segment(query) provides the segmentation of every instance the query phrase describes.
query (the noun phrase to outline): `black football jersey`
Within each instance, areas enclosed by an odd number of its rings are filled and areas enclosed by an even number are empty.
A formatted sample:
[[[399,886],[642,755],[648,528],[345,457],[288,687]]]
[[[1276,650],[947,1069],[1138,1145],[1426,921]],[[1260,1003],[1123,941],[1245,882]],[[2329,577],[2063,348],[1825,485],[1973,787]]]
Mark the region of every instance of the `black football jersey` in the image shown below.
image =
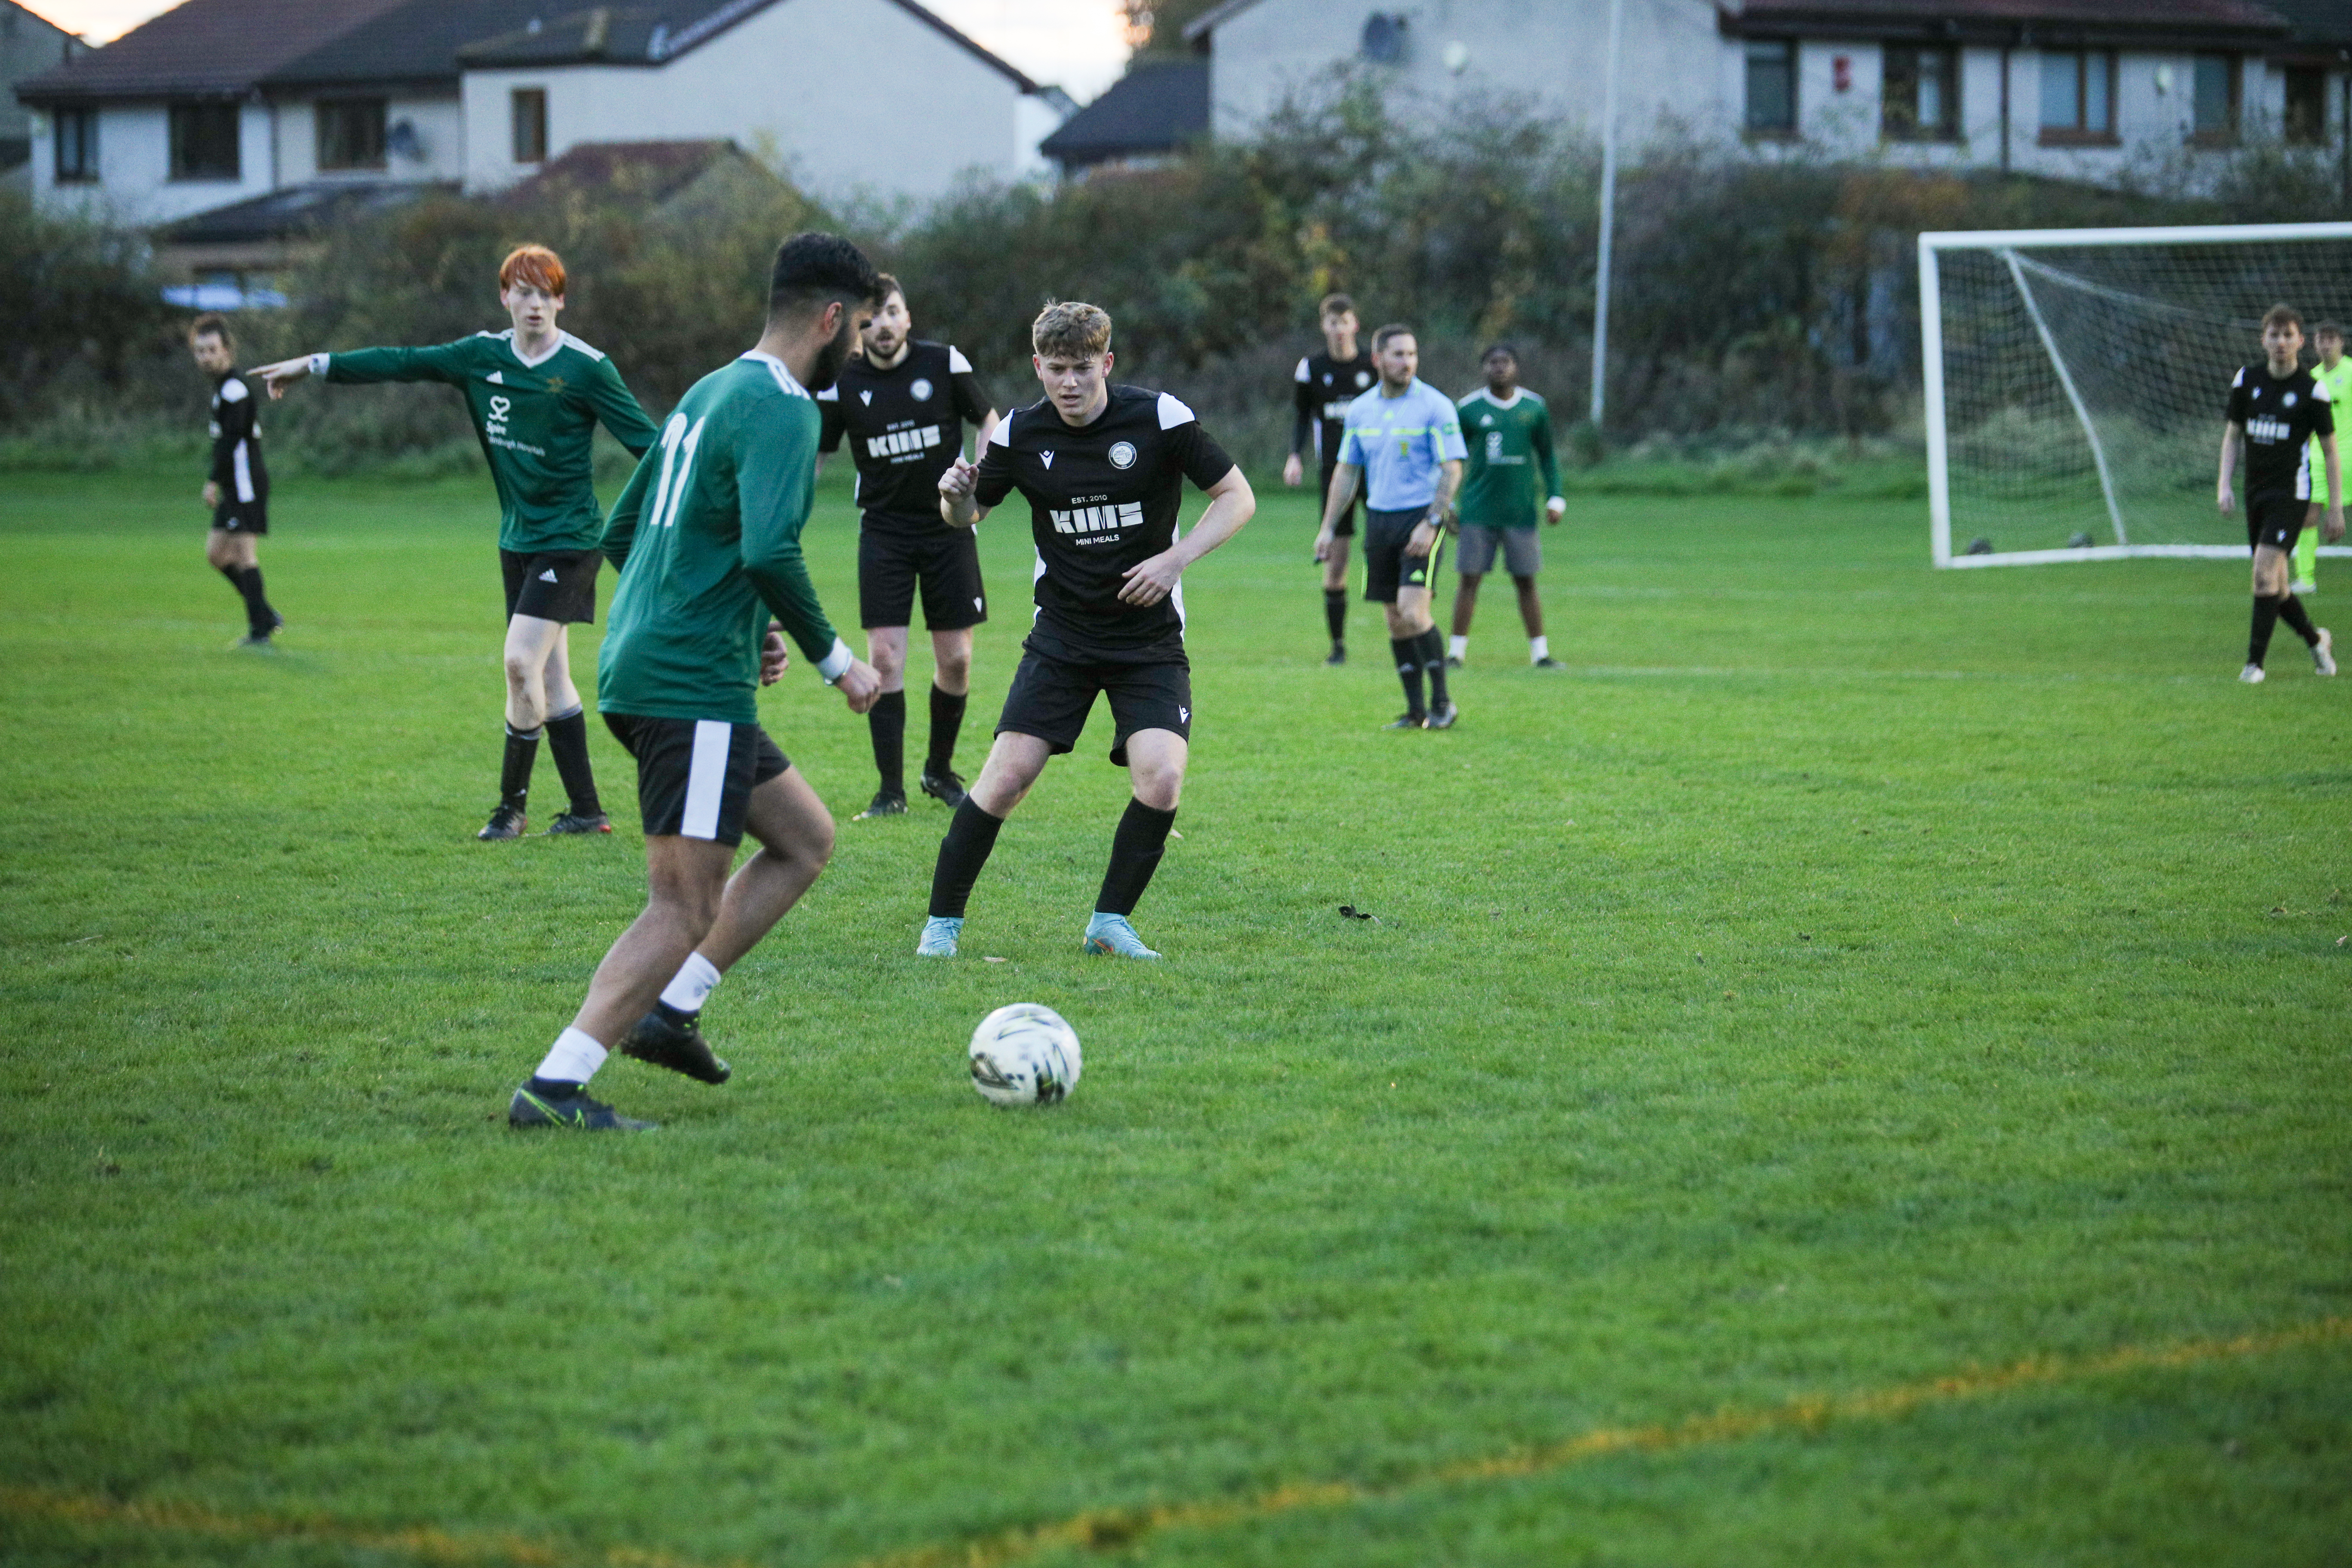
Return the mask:
[[[1316,452],[1325,467],[1336,462],[1348,405],[1374,385],[1378,375],[1370,357],[1360,352],[1356,359],[1335,361],[1327,351],[1301,359],[1295,374],[1295,417],[1292,450],[1303,453],[1311,432]]]
[[[821,417],[820,451],[832,453],[847,438],[857,474],[856,499],[868,524],[930,531],[942,527],[937,483],[941,473],[962,455],[965,421],[977,425],[992,407],[967,358],[951,345],[917,340],[897,366],[877,371],[857,357],[845,363],[835,385],[816,396]]]
[[[1048,400],[1015,411],[1000,423],[980,459],[976,500],[992,508],[1016,489],[1030,501],[1038,564],[1034,593],[1038,616],[1027,647],[1051,656],[1084,661],[1143,662],[1182,657],[1181,589],[1153,606],[1132,605],[1118,599],[1128,569],[1167,550],[1175,539],[1185,479],[1204,489],[1223,479],[1235,464],[1201,426],[1192,409],[1171,395],[1114,384],[1103,414],[1083,428],[1069,426]]]
[[[2225,417],[2244,429],[2246,458],[2244,492],[2250,502],[2257,498],[2279,495],[2308,500],[2312,493],[2309,468],[2310,437],[2333,434],[2334,423],[2326,389],[2302,366],[2284,377],[2272,376],[2266,363],[2243,367],[2233,380]]]
[[[240,374],[233,371],[217,380],[210,400],[208,429],[211,444],[208,478],[220,486],[223,502],[229,505],[268,500],[268,478],[262,459],[257,400]]]

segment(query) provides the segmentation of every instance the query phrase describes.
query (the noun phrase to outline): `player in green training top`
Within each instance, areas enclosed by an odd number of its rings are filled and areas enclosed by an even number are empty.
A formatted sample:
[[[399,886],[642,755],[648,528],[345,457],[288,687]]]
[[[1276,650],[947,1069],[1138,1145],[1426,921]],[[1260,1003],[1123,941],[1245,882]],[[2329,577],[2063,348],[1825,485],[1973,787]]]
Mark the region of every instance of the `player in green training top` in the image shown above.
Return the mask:
[[[570,799],[549,830],[558,834],[610,832],[593,779],[583,705],[570,673],[566,626],[593,620],[602,521],[593,485],[592,437],[599,420],[634,456],[643,457],[656,431],[604,355],[556,326],[567,281],[562,260],[544,247],[527,244],[509,254],[499,268],[500,299],[513,322],[511,329],[425,348],[370,348],[288,360],[257,369],[274,399],[294,382],[315,374],[332,383],[440,381],[462,389],[502,507],[499,544],[508,619],[504,658],[507,689],[505,752],[499,803],[479,838],[513,839],[525,831],[529,783],[542,731],[549,740]]]
[[[2306,515],[2306,522],[2293,555],[2293,578],[2290,592],[2297,595],[2316,594],[2315,563],[2324,513],[2332,497],[2317,437],[2313,438],[2308,456],[2312,484],[2312,502]],[[2347,357],[2344,327],[2332,321],[2320,322],[2313,331],[2313,341],[2320,360],[2311,370],[2314,380],[2326,389],[2332,409],[2352,408],[2352,360]]]
[[[773,265],[766,331],[754,349],[689,389],[616,503],[603,547],[621,573],[599,661],[599,706],[610,729],[636,760],[650,896],[646,908],[600,963],[582,1007],[509,1105],[511,1126],[641,1130],[584,1091],[613,1044],[628,1054],[715,1085],[730,1075],[699,1034],[698,1010],[724,971],[751,949],[810,887],[832,854],[835,826],[824,803],[758,725],[754,689],[782,671],[783,652],[770,622],[771,612],[856,713],[871,709],[881,679],[838,637],[812,589],[799,542],[814,500],[821,418],[812,394],[832,386],[880,289],[876,269],[856,247],[835,236],[808,233],[785,240]],[[746,830],[761,845],[730,879],[727,872]]]
[[[1563,668],[1549,654],[1535,579],[1541,566],[1541,545],[1535,528],[1539,492],[1546,522],[1557,526],[1565,511],[1548,408],[1543,398],[1517,385],[1518,363],[1511,344],[1495,344],[1481,357],[1486,386],[1459,403],[1460,421],[1468,448],[1467,471],[1460,500],[1459,584],[1454,608],[1448,665],[1458,668],[1465,659],[1481,579],[1492,569],[1498,549],[1515,584],[1535,668]],[[1542,490],[1536,489],[1537,467],[1541,470]]]

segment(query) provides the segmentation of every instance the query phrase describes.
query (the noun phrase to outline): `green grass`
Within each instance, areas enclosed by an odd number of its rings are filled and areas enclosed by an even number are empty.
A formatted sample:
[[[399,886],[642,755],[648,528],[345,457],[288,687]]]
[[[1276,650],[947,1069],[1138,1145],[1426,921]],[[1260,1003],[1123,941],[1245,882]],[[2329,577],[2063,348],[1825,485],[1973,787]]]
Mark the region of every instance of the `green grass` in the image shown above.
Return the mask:
[[[662,1131],[633,1140],[509,1135],[502,1110],[643,896],[637,838],[477,845],[499,755],[496,574],[486,485],[285,484],[263,561],[292,629],[274,656],[232,653],[236,601],[204,565],[193,474],[16,475],[0,504],[6,1044],[0,1050],[0,1552],[11,1564],[451,1562],[494,1536],[565,1562],[730,1561],[820,1568],[1114,1510],[1246,1500],[1288,1482],[1352,1482],[1356,1500],[1039,1551],[1043,1564],[2336,1563],[2352,1534],[2352,1350],[2340,1341],[2112,1372],[1496,1479],[1431,1479],[1440,1468],[1622,1427],[1904,1385],[1969,1369],[2262,1333],[2352,1314],[2347,700],[2283,632],[2267,686],[2240,687],[2243,569],[2172,561],[1937,575],[1912,501],[1586,498],[1546,542],[1555,678],[1527,670],[1507,591],[1489,591],[1452,733],[1380,733],[1401,701],[1370,612],[1356,610],[1353,665],[1324,669],[1305,505],[1276,486],[1249,531],[1192,574],[1196,759],[1174,845],[1137,920],[1165,964],[1089,963],[1076,946],[1123,791],[1103,715],[1006,828],[953,964],[911,959],[943,813],[852,826],[815,891],[715,994],[708,1018],[738,1078],[717,1092],[617,1060],[597,1082]],[[965,1083],[963,1038],[990,1007],[1028,998],[1061,1008],[1086,1041],[1084,1084],[1054,1112],[994,1112]],[[801,668],[763,700],[768,727],[845,819],[871,790],[864,726]],[[1000,618],[983,631],[965,759],[976,762],[1025,620],[1026,539],[1009,519],[983,531]],[[853,521],[836,487],[809,537],[826,602],[853,620]],[[596,731],[608,800],[630,798],[626,759]],[[444,1530],[455,1557],[381,1536]]]

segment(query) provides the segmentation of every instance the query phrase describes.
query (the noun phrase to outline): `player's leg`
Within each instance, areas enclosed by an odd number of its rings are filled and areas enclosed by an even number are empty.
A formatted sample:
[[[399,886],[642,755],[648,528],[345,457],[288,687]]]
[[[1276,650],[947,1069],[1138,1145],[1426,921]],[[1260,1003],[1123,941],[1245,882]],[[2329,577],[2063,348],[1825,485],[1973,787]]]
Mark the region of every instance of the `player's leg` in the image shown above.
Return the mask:
[[[1447,663],[1450,668],[1461,668],[1466,655],[1468,637],[1473,625],[1478,592],[1484,574],[1464,570],[1460,572],[1457,582],[1457,591],[1454,605]]]
[[[2249,683],[2259,683],[2264,677],[2263,668],[2271,638],[2289,587],[2287,550],[2284,545],[2265,541],[2255,544],[2251,574],[2253,605],[2247,659],[2240,679]]]
[[[925,929],[918,946],[918,956],[955,956],[971,888],[990,857],[1003,822],[1032,787],[1052,754],[1070,748],[1039,736],[1011,731],[999,731],[981,773],[952,817],[939,850]]]
[[[568,808],[554,819],[548,830],[551,835],[608,835],[613,829],[601,804],[589,752],[583,700],[570,673],[567,622],[551,641],[542,669],[541,686],[549,712],[542,728],[567,795]]]
[[[927,754],[919,783],[922,791],[952,808],[960,806],[966,792],[961,777],[953,770],[953,754],[968,703],[974,637],[969,626],[930,632],[936,669],[929,691],[929,725]]]
[[[2299,536],[2294,551],[2290,592],[2296,595],[2315,594],[2315,558],[2324,510],[2320,501],[2315,500],[2306,510],[2303,533]]]
[[[1426,728],[1449,729],[1459,716],[1448,691],[1444,639],[1433,623],[1433,586],[1440,574],[1445,541],[1441,533],[1426,557],[1404,556],[1397,607],[1407,618],[1411,657],[1418,658],[1430,691]]]
[[[1338,665],[1346,663],[1345,637],[1348,598],[1347,574],[1350,542],[1356,531],[1356,518],[1361,498],[1353,499],[1335,525],[1334,539],[1324,562],[1322,582],[1327,626],[1331,647],[1326,664]],[[1318,523],[1320,509],[1327,504],[1335,463],[1322,468],[1321,485],[1318,490]]]
[[[1402,549],[1410,531],[1399,532],[1398,522],[1404,514],[1367,510],[1365,530],[1364,598],[1381,606],[1396,670],[1407,700],[1406,711],[1385,725],[1384,729],[1420,729],[1425,721],[1424,678],[1416,638],[1406,632],[1412,621],[1401,606],[1402,574],[1406,564]]]
[[[882,680],[882,693],[868,712],[869,736],[877,775],[877,790],[870,805],[853,820],[863,821],[906,814],[907,806],[904,781],[904,744],[906,720],[904,681],[909,627],[902,624],[867,627],[868,660]]]
[[[1192,700],[1188,666],[1173,663],[1127,667],[1107,673],[1106,687],[1117,728],[1110,761],[1129,770],[1132,795],[1115,833],[1108,864],[1084,938],[1084,952],[1150,960],[1160,957],[1136,932],[1129,919],[1162,858],[1176,816],[1188,760]]]
[[[1520,616],[1528,641],[1530,664],[1536,668],[1555,669],[1564,668],[1550,657],[1537,580],[1542,563],[1540,537],[1533,527],[1506,531],[1503,542],[1504,566],[1513,578]]]
[[[478,837],[488,841],[519,837],[526,828],[530,784],[547,716],[546,673],[552,648],[563,639],[563,623],[518,612],[509,617],[502,655],[506,686],[504,748],[498,805]]]
[[[235,510],[225,509],[207,537],[207,560],[239,595],[247,614],[248,626],[240,647],[267,647],[284,620],[268,602],[257,561],[257,537],[246,525],[247,520]]]

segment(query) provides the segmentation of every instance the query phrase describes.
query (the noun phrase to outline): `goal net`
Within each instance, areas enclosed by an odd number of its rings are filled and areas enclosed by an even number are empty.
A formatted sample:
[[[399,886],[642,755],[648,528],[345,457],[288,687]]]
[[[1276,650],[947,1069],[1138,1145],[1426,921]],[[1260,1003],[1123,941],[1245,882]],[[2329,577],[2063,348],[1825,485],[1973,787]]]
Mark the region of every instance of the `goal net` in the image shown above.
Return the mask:
[[[2310,329],[2324,319],[2352,322],[2352,223],[2121,229],[1925,233],[1918,237],[1933,557],[1937,566],[1973,566],[2159,555],[2245,555],[2243,515],[2221,516],[2213,497],[2224,406],[2235,370],[2260,358],[2260,318],[2275,302],[2294,304],[2305,321],[2305,363],[2315,359]],[[2346,428],[2342,453],[2352,469],[2352,427]],[[2328,555],[2352,554],[2352,546],[2322,547]]]

